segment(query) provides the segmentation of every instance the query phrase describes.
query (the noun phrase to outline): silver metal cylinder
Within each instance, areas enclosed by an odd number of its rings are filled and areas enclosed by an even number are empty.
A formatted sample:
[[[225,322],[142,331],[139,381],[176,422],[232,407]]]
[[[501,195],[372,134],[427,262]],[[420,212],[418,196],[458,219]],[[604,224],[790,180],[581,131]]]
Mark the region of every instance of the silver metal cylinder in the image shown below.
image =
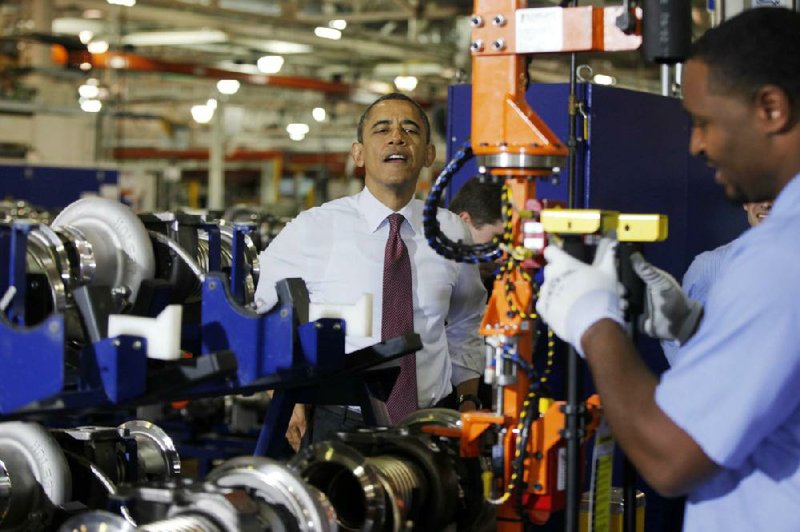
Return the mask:
[[[139,527],[137,530],[151,532],[227,532],[211,520],[199,514],[183,514],[168,519],[152,523]]]

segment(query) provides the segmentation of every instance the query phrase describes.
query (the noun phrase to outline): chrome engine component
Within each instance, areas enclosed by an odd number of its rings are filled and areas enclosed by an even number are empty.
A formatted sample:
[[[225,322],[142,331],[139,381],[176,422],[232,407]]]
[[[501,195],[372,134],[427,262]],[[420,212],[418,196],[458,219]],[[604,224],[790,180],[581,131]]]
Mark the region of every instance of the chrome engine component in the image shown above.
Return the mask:
[[[0,530],[31,530],[44,529],[55,508],[70,501],[72,492],[72,477],[64,454],[53,436],[38,424],[14,421],[0,424],[0,460],[4,466],[0,470]]]
[[[148,421],[134,420],[121,424],[118,428],[126,431],[136,440],[139,465],[139,480],[145,479],[150,480],[156,478],[168,479],[178,477],[181,472],[181,464],[179,455],[171,438],[159,427]]]

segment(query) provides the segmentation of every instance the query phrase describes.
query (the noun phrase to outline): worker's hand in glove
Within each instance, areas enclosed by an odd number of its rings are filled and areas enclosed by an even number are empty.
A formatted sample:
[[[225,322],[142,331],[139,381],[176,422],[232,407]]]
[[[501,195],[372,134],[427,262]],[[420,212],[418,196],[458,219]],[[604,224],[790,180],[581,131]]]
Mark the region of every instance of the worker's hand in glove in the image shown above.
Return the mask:
[[[703,307],[700,302],[690,299],[683,291],[679,284],[671,275],[647,262],[640,253],[633,253],[631,257],[632,266],[637,275],[644,281],[646,287],[644,311],[639,320],[640,330],[651,337],[667,340],[676,340],[682,345],[692,336],[702,316]]]
[[[544,269],[544,282],[541,287],[536,307],[537,311],[559,337],[573,345],[583,357],[581,339],[590,326],[602,319],[609,318],[622,324],[623,318],[619,302],[620,287],[617,277],[615,261],[616,239],[604,237],[598,246],[593,264],[589,265],[571,256],[558,247],[551,245],[546,248],[544,254],[547,264]]]

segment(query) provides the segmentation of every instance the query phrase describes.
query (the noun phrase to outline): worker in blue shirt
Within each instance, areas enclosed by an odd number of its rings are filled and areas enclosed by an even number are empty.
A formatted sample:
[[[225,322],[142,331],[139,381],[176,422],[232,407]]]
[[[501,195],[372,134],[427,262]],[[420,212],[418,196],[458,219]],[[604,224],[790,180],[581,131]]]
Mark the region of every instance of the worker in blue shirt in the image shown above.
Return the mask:
[[[681,287],[684,293],[691,299],[705,305],[712,285],[720,276],[723,266],[727,264],[730,252],[734,249],[736,240],[722,245],[712,250],[703,252],[697,255],[689,266],[684,275]],[[772,202],[748,202],[743,205],[750,226],[754,227],[766,218],[772,206]],[[672,365],[675,361],[681,344],[678,340],[662,340],[661,345],[668,362]],[[676,284],[674,279],[665,272],[661,271],[655,272],[656,268],[654,266],[642,264],[642,268],[655,270],[650,275],[658,275],[664,283]]]
[[[728,263],[712,287],[705,308],[699,310],[678,288],[665,290],[658,277],[645,275],[648,301],[643,332],[664,339],[687,338],[675,365],[659,378],[648,369],[622,326],[613,238],[602,239],[592,266],[579,261],[552,245],[544,252],[548,263],[537,309],[556,333],[584,355],[603,402],[604,414],[619,444],[649,485],[667,496],[687,495],[684,531],[795,531],[800,529],[800,300],[800,150],[800,14],[783,8],[750,9],[710,30],[696,41],[684,70],[684,106],[693,119],[689,150],[706,158],[729,199],[739,202],[775,201],[767,219],[738,239],[728,254]],[[640,256],[634,264],[638,274],[646,271]]]

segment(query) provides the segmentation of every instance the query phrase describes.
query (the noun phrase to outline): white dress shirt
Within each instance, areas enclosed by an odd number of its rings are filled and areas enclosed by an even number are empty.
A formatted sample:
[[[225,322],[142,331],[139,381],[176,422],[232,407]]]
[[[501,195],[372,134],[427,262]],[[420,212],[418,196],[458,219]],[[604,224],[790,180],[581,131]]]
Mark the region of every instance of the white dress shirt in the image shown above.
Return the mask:
[[[373,295],[372,336],[360,337],[347,334],[346,353],[381,342],[382,287],[384,252],[389,232],[388,216],[393,212],[364,188],[359,194],[332,201],[301,213],[291,221],[259,256],[261,271],[255,297],[259,309],[268,310],[277,302],[275,283],[283,278],[300,277],[306,282],[311,302],[330,304],[354,304],[365,292]],[[452,387],[481,374],[484,362],[484,343],[478,333],[486,300],[486,294],[476,265],[453,262],[439,255],[428,245],[423,232],[423,201],[414,199],[399,211],[406,218],[401,227],[401,235],[408,249],[412,271],[414,315],[414,331],[420,335],[424,347],[416,353],[418,398],[420,408],[430,407],[452,391]],[[467,227],[459,217],[445,209],[439,209],[437,218],[443,231],[453,240],[471,241]]]

